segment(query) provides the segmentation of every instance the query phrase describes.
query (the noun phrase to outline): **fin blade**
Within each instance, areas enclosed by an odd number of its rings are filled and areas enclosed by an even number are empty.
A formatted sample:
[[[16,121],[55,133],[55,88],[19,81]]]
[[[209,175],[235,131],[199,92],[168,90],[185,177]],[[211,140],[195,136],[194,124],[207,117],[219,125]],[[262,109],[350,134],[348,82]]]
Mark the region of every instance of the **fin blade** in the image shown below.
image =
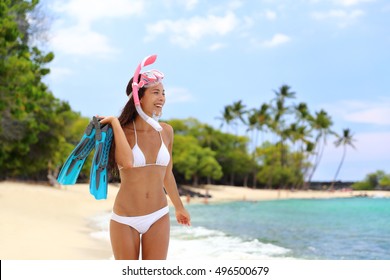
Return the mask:
[[[107,173],[107,169],[109,153],[113,137],[113,132],[111,126],[106,125],[95,130],[99,131],[96,135],[95,151],[94,158],[92,164],[91,170],[90,185],[90,193],[98,200],[107,198],[107,188],[108,182]]]
[[[76,183],[77,179],[82,168],[88,156],[94,147],[95,132],[92,121],[90,122],[85,131],[81,139],[74,149],[70,154],[65,162],[62,167],[57,179],[58,183],[65,185],[72,185]]]

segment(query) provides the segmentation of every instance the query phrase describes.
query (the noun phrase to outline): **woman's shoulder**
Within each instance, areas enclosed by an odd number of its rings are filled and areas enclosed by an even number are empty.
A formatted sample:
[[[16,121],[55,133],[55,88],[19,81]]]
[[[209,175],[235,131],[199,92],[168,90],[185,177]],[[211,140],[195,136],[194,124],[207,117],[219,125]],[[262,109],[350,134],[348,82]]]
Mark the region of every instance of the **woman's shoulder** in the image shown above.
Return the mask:
[[[172,126],[166,123],[162,122],[160,122],[160,124],[163,129],[163,131],[167,132],[169,135],[173,135],[173,130]]]

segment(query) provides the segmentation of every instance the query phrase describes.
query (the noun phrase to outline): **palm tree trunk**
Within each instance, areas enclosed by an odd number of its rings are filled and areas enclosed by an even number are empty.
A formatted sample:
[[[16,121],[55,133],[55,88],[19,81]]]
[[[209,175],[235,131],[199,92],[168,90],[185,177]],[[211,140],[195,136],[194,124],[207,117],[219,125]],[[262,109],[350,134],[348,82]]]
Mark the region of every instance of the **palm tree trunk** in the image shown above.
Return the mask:
[[[259,130],[257,129],[256,128],[254,140],[253,155],[253,162],[254,166],[253,173],[253,182],[252,186],[255,190],[257,187],[257,180],[256,176],[257,170],[256,165],[257,167],[256,158],[256,151],[258,143],[259,134]]]
[[[231,177],[230,180],[231,178],[230,185],[233,186],[234,186],[234,182],[235,176],[234,172],[231,173]]]
[[[334,189],[334,185],[340,170],[343,164],[346,154],[346,146],[344,146],[344,148],[342,158],[337,170],[331,185],[330,189],[332,190]]]
[[[247,187],[248,185],[248,175],[247,173],[244,177],[243,183],[244,187]]]
[[[322,145],[319,145],[318,152],[318,154],[315,159],[315,163],[314,163],[312,171],[309,177],[309,185],[310,185],[312,178],[322,158],[323,153],[325,148],[325,137],[324,135]]]
[[[198,175],[196,174],[194,175],[193,176],[193,186],[196,187],[198,186],[199,180]]]
[[[255,189],[257,188],[257,176],[256,178],[257,172],[255,168],[253,171],[253,177],[252,188]]]

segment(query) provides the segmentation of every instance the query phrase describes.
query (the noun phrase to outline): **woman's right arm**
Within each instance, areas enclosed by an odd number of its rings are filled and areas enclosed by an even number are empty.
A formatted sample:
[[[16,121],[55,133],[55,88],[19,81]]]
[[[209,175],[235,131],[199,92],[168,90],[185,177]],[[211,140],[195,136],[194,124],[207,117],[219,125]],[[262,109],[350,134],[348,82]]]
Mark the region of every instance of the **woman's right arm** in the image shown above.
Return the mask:
[[[133,155],[132,151],[122,127],[121,126],[118,118],[111,116],[107,117],[101,117],[100,123],[103,124],[109,123],[113,129],[115,146],[115,160],[118,165],[122,169],[128,169],[133,167]]]

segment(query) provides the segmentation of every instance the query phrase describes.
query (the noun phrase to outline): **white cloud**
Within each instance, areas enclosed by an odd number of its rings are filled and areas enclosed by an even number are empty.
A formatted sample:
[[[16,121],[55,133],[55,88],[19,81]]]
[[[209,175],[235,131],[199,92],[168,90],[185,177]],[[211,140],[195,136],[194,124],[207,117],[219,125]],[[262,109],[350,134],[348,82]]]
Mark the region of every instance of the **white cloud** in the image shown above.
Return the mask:
[[[270,10],[266,10],[264,13],[265,18],[272,21],[273,19],[274,21],[277,17],[276,13],[275,12]]]
[[[240,27],[241,32],[243,32],[252,28],[255,24],[255,19],[252,17],[248,16],[244,16],[240,18]]]
[[[174,88],[167,88],[166,91],[166,100],[167,104],[178,103],[183,103],[192,101],[194,99],[192,95],[188,90],[189,89],[177,87],[172,87]]]
[[[172,43],[186,48],[194,45],[203,38],[209,36],[223,36],[235,30],[239,24],[239,19],[231,12],[227,12],[225,16],[219,17],[214,15],[210,15],[203,17],[196,16],[188,19],[170,20],[162,20],[155,23],[147,25],[147,34],[144,41],[151,41],[160,35],[167,34]]]
[[[230,10],[234,10],[239,8],[243,6],[244,4],[245,3],[241,0],[232,0],[228,3],[227,4],[227,8]]]
[[[288,35],[277,33],[279,34],[275,34],[270,40],[265,41],[261,43],[262,46],[271,48],[274,47],[287,43],[292,40],[291,39]]]
[[[86,55],[90,56],[97,55],[103,56],[119,52],[118,50],[110,45],[108,37],[102,34],[95,32],[91,30],[86,26],[71,26],[73,27],[59,29],[53,36],[51,40],[51,43],[55,51],[58,52],[76,55]]]
[[[326,12],[313,12],[311,15],[312,18],[316,20],[337,20],[337,21],[340,26],[341,27],[345,27],[351,24],[358,18],[364,15],[365,13],[364,11],[357,9],[356,9],[349,12],[344,10],[333,10]]]
[[[389,160],[390,154],[390,148],[389,144],[390,138],[390,132],[379,132],[361,133],[357,133],[353,135],[356,140],[356,152],[355,156],[363,159],[385,160]]]
[[[354,122],[365,123],[373,123],[383,125],[390,125],[390,109],[388,108],[370,108],[359,112],[353,113],[346,115],[346,120]]]
[[[338,177],[338,179],[345,180],[361,180],[369,173],[375,172],[377,170],[383,170],[389,173],[390,155],[390,132],[366,132],[352,131],[355,140],[354,145],[356,149],[348,146],[345,161]],[[319,167],[315,175],[314,174],[315,180],[329,180],[333,178],[342,157],[342,147],[335,147],[334,142],[335,138],[331,138],[328,142]]]
[[[241,8],[242,7],[247,4],[245,0],[228,0],[224,1],[212,1],[208,2],[211,4],[208,8],[208,12],[211,14],[219,14],[226,11],[234,11]]]
[[[181,6],[183,7],[188,11],[195,9],[199,2],[198,0],[188,0],[184,1],[182,0],[161,0],[158,2],[161,2],[165,7],[170,8],[178,8],[176,7]],[[154,0],[153,0],[154,2],[156,1]]]
[[[104,0],[71,0],[65,3],[62,1],[55,2],[52,6],[52,9],[58,12],[64,13],[80,22],[89,24],[95,21],[110,18],[118,18],[136,15],[140,15],[144,10],[144,5],[142,1],[130,0],[112,0],[108,1]]]
[[[109,1],[99,0],[71,0],[65,3],[58,1],[50,4],[49,7],[52,11],[62,14],[62,18],[68,18],[71,20],[65,21],[63,20],[55,22],[50,42],[55,52],[65,53],[75,55],[110,55],[119,51],[111,45],[109,37],[92,29],[92,23],[106,19],[118,19],[141,14],[144,9],[144,5],[142,1],[128,0],[113,0]],[[74,25],[69,25],[68,22],[74,22]]]
[[[347,107],[347,111],[344,116],[346,120],[353,122],[360,123],[372,124],[381,125],[390,125],[390,100],[385,101],[377,103],[356,101],[354,102],[344,102]]]
[[[360,132],[352,131],[353,137],[356,141],[353,143],[356,149],[351,148],[353,147],[348,147],[348,153],[347,157],[349,161],[354,162],[365,162],[374,161],[389,160],[390,156],[390,145],[388,144],[390,141],[390,132]],[[326,152],[324,155],[324,160],[330,162],[338,162],[341,158],[341,147],[335,147],[333,143],[333,139],[329,139],[328,144],[326,148]]]
[[[198,4],[198,0],[186,0],[185,2],[184,0],[185,4],[185,6],[187,10],[193,10],[196,6]],[[183,2],[184,1],[181,1],[179,2]]]
[[[226,47],[226,44],[220,43],[215,43],[211,45],[210,45],[208,49],[211,51],[216,51]]]
[[[339,5],[346,6],[352,6],[357,5],[361,3],[373,2],[376,0],[333,0],[334,3]]]
[[[344,20],[353,19],[361,16],[364,15],[364,11],[360,10],[354,10],[350,12],[348,12],[344,10],[332,10],[328,12],[313,12],[312,15],[313,18],[318,20],[333,19],[340,19]]]
[[[390,125],[390,99],[383,98],[382,100],[378,101],[347,100],[339,102],[338,105],[334,104],[328,107],[338,115],[340,116],[345,120],[351,122],[363,124],[380,125]]]

